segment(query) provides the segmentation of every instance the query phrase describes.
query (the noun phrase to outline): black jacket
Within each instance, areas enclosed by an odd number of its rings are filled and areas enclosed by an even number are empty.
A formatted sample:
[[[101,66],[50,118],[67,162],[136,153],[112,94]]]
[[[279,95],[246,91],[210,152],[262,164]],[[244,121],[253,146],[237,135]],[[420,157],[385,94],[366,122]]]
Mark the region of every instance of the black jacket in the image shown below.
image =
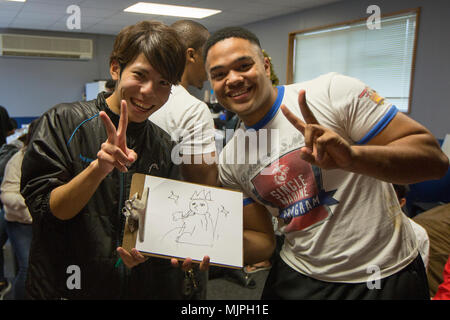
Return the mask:
[[[58,219],[49,211],[49,199],[51,190],[68,182],[86,168],[96,158],[102,143],[107,140],[107,134],[99,114],[102,110],[106,112],[117,128],[119,116],[113,113],[107,106],[103,92],[93,101],[60,104],[47,111],[40,119],[23,161],[21,187],[21,192],[25,199],[33,218],[33,233],[28,272],[27,291],[31,298],[42,299],[76,298],[87,299],[144,298],[175,298],[181,287],[182,276],[180,271],[171,267],[169,260],[158,259],[141,264],[130,271],[122,265],[116,266],[119,257],[115,249],[122,244],[124,217],[121,212],[124,201],[129,197],[129,190],[133,173],[143,173],[168,178],[177,179],[179,170],[171,161],[170,155],[173,146],[168,134],[149,121],[141,123],[129,123],[127,129],[127,146],[138,154],[138,160],[130,166],[128,173],[121,173],[115,169],[104,179],[84,209],[72,219],[64,221]],[[73,288],[75,273],[69,266],[79,266],[81,285],[81,289]],[[170,283],[154,284],[155,277],[162,277],[161,273],[168,277],[174,288],[170,288]],[[161,284],[167,289],[169,295],[161,295]]]

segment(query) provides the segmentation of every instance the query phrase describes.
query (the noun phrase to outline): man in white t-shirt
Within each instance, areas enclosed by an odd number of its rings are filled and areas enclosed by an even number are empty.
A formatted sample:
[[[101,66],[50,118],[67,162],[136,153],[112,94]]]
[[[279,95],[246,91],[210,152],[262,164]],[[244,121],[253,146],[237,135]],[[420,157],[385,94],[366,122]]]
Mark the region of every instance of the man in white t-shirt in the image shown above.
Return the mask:
[[[413,230],[401,210],[391,183],[411,183],[416,181],[439,178],[448,170],[448,159],[441,151],[436,140],[423,126],[399,112],[396,108],[359,80],[334,73],[330,73],[306,82],[272,88],[270,80],[270,64],[263,56],[259,42],[255,35],[243,28],[233,27],[219,30],[211,36],[205,45],[205,64],[212,87],[221,105],[237,114],[243,122],[242,130],[238,130],[222,151],[219,164],[219,180],[224,187],[243,190],[244,196],[244,259],[247,264],[264,260],[270,257],[274,246],[273,231],[268,212],[277,217],[279,229],[285,236],[285,243],[269,275],[263,294],[264,299],[384,299],[429,298],[426,274],[418,252]]]
[[[151,115],[149,119],[171,135],[172,139],[178,143],[172,152],[172,159],[174,163],[181,164],[181,172],[186,181],[210,185],[217,185],[217,165],[215,158],[214,122],[208,107],[205,103],[194,97],[186,90],[190,85],[199,89],[203,88],[203,83],[207,80],[202,53],[203,46],[209,36],[209,32],[203,25],[191,20],[180,20],[171,25],[181,37],[186,47],[186,65],[179,85],[173,86],[168,100],[165,105]]]

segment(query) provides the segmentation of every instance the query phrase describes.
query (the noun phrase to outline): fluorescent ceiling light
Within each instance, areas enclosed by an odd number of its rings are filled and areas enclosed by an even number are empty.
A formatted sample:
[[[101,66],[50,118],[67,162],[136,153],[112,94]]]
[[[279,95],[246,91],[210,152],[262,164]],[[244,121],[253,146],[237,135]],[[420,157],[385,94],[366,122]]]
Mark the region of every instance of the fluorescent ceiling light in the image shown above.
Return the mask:
[[[20,2],[26,2],[26,0],[5,0],[7,1]]]
[[[140,13],[156,15],[174,16],[181,17],[197,18],[201,19],[221,12],[221,10],[216,10],[200,8],[188,7],[184,6],[166,5],[153,3],[140,2],[123,10],[126,12]]]

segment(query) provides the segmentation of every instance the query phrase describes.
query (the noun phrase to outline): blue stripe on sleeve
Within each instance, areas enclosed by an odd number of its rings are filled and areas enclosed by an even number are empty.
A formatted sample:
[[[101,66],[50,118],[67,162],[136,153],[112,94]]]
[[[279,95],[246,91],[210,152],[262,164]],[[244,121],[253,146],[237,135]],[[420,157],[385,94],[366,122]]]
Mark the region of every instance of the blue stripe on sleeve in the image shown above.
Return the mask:
[[[361,145],[368,143],[369,141],[383,130],[395,116],[398,112],[399,111],[395,105],[392,105],[388,112],[385,115],[364,137],[360,140],[356,142],[356,144]]]
[[[252,198],[245,198],[243,201],[243,206],[245,206],[255,202]]]

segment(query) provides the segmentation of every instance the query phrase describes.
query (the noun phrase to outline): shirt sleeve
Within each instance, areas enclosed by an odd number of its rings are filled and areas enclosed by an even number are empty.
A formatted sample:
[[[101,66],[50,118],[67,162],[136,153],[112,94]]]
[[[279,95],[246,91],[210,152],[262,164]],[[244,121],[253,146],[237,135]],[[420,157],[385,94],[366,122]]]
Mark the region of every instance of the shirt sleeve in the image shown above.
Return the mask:
[[[398,112],[398,109],[380,95],[373,89],[358,79],[338,74],[335,74],[330,81],[329,94],[331,104],[335,110],[339,113],[341,122],[349,138],[356,144],[365,144],[369,141],[385,128]]]
[[[67,142],[70,137],[70,122],[66,117],[68,112],[58,112],[58,108],[56,107],[42,115],[35,127],[31,141],[27,148],[22,164],[21,193],[23,196],[32,216],[35,221],[45,218],[57,219],[51,214],[49,204],[50,194],[52,190],[70,181],[72,177],[71,169],[72,157],[67,146]]]
[[[215,136],[214,122],[210,111],[204,102],[199,101],[188,108],[191,112],[186,114],[181,120],[179,127],[183,129],[183,133],[180,137],[181,149],[181,154],[190,154],[190,155],[211,153],[216,151],[215,141],[214,134]]]

